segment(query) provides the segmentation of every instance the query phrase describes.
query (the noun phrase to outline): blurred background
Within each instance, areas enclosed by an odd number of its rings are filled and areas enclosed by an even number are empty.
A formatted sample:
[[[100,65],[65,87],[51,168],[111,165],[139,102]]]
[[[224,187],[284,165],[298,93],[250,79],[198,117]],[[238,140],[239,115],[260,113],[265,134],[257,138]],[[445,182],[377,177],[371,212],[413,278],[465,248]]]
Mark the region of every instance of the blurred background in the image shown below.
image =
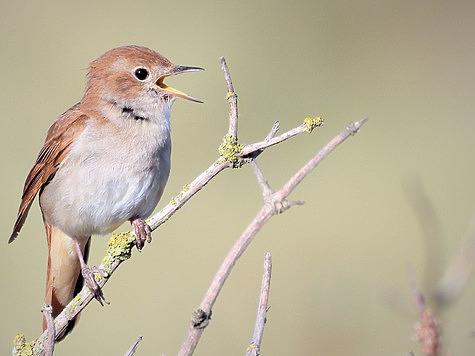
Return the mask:
[[[17,241],[7,246],[24,182],[53,120],[82,98],[87,64],[113,47],[135,43],[153,48],[178,64],[205,67],[206,71],[169,79],[167,83],[205,101],[200,105],[178,99],[172,111],[172,173],[159,209],[217,158],[217,147],[227,130],[228,109],[225,84],[218,60],[221,55],[227,59],[239,101],[239,140],[248,144],[265,138],[275,119],[281,122],[281,133],[300,124],[305,117],[324,116],[326,126],[267,150],[258,160],[272,187],[277,189],[350,121],[371,117],[362,130],[332,153],[289,197],[308,202],[270,220],[237,264],[213,309],[213,319],[196,350],[197,355],[243,355],[252,337],[265,251],[272,252],[274,266],[262,354],[271,355],[405,355],[410,351],[421,354],[412,334],[417,317],[407,274],[410,268],[431,305],[436,284],[464,242],[474,215],[475,85],[475,7],[473,1],[251,1],[100,1],[2,2],[0,6],[0,60],[2,120],[1,226],[4,246],[0,251],[0,353],[9,354],[15,334],[22,332],[30,341],[40,335],[47,254],[46,241],[40,212],[36,201]],[[103,290],[111,305],[104,307],[95,302],[86,309],[77,328],[65,341],[57,345],[55,355],[122,355],[139,335],[144,336],[136,355],[176,354],[186,334],[191,311],[198,306],[223,257],[263,203],[250,166],[220,174],[153,235],[154,243],[121,267]],[[443,325],[443,345],[454,355],[475,355],[475,286],[471,277],[460,295],[437,314]],[[101,263],[109,237],[93,237],[90,265]]]

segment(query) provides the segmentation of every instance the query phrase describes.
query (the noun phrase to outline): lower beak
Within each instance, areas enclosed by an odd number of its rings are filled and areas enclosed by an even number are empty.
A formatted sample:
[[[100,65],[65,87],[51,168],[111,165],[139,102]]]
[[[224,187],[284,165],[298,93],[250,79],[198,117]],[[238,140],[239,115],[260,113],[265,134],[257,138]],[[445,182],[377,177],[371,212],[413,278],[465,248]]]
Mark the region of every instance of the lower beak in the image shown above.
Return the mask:
[[[176,97],[180,97],[195,102],[202,103],[202,101],[176,89],[168,86],[164,83],[164,79],[169,76],[180,74],[182,73],[198,71],[204,70],[203,68],[195,67],[180,66],[176,66],[170,73],[162,76],[157,80],[155,84],[163,90],[167,91],[171,95]]]

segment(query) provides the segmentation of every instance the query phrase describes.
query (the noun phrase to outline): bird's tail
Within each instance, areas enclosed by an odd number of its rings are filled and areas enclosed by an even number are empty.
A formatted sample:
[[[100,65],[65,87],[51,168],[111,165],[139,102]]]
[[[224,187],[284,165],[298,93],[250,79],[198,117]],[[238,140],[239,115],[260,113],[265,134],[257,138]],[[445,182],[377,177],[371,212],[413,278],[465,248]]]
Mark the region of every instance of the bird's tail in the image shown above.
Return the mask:
[[[45,302],[51,305],[53,309],[53,318],[60,314],[65,307],[81,289],[83,285],[83,278],[81,274],[81,267],[79,258],[76,251],[74,240],[69,236],[58,228],[51,225],[45,225],[49,252],[48,259]],[[77,323],[79,318],[79,314],[75,319],[71,320],[65,330],[57,330],[57,341],[61,341],[74,327]],[[85,262],[87,262],[90,244],[90,238],[79,240]],[[45,318],[43,318],[43,331],[47,327]]]

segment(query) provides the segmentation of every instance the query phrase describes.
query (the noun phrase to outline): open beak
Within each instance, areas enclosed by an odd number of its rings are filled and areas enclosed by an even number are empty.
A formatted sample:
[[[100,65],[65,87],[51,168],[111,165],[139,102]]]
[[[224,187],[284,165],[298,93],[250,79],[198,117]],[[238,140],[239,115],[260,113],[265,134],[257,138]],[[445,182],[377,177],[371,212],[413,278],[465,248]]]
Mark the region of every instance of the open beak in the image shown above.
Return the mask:
[[[157,80],[155,84],[163,90],[167,91],[171,95],[176,97],[180,97],[194,102],[203,103],[202,101],[198,99],[188,95],[174,88],[168,86],[164,83],[164,79],[169,76],[189,72],[205,70],[203,68],[195,67],[180,66],[176,66],[170,73],[162,76]]]

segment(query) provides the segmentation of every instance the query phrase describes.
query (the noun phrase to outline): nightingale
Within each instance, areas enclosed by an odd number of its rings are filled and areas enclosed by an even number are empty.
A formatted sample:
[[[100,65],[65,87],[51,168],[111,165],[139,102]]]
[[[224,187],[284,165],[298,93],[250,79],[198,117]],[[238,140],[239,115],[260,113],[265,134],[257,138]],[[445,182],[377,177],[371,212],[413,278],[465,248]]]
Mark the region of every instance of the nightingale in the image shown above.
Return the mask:
[[[82,287],[84,282],[98,301],[108,303],[94,278],[94,273],[106,274],[101,269],[87,266],[91,235],[103,235],[111,232],[124,222],[129,220],[136,237],[136,246],[140,251],[146,242],[151,242],[151,230],[144,220],[151,214],[160,199],[169,176],[171,145],[169,120],[171,107],[177,97],[196,102],[201,101],[164,84],[165,77],[183,73],[202,70],[202,68],[175,65],[166,58],[153,50],[139,46],[125,46],[110,50],[91,63],[89,67],[85,92],[81,101],[62,114],[50,127],[43,147],[26,179],[16,222],[8,243],[14,241],[24,223],[35,196],[39,193],[39,202],[46,231],[48,254],[45,302],[53,306],[53,318],[58,315]],[[75,318],[57,339],[62,339],[71,331],[79,318]],[[43,319],[43,330],[47,325]]]

